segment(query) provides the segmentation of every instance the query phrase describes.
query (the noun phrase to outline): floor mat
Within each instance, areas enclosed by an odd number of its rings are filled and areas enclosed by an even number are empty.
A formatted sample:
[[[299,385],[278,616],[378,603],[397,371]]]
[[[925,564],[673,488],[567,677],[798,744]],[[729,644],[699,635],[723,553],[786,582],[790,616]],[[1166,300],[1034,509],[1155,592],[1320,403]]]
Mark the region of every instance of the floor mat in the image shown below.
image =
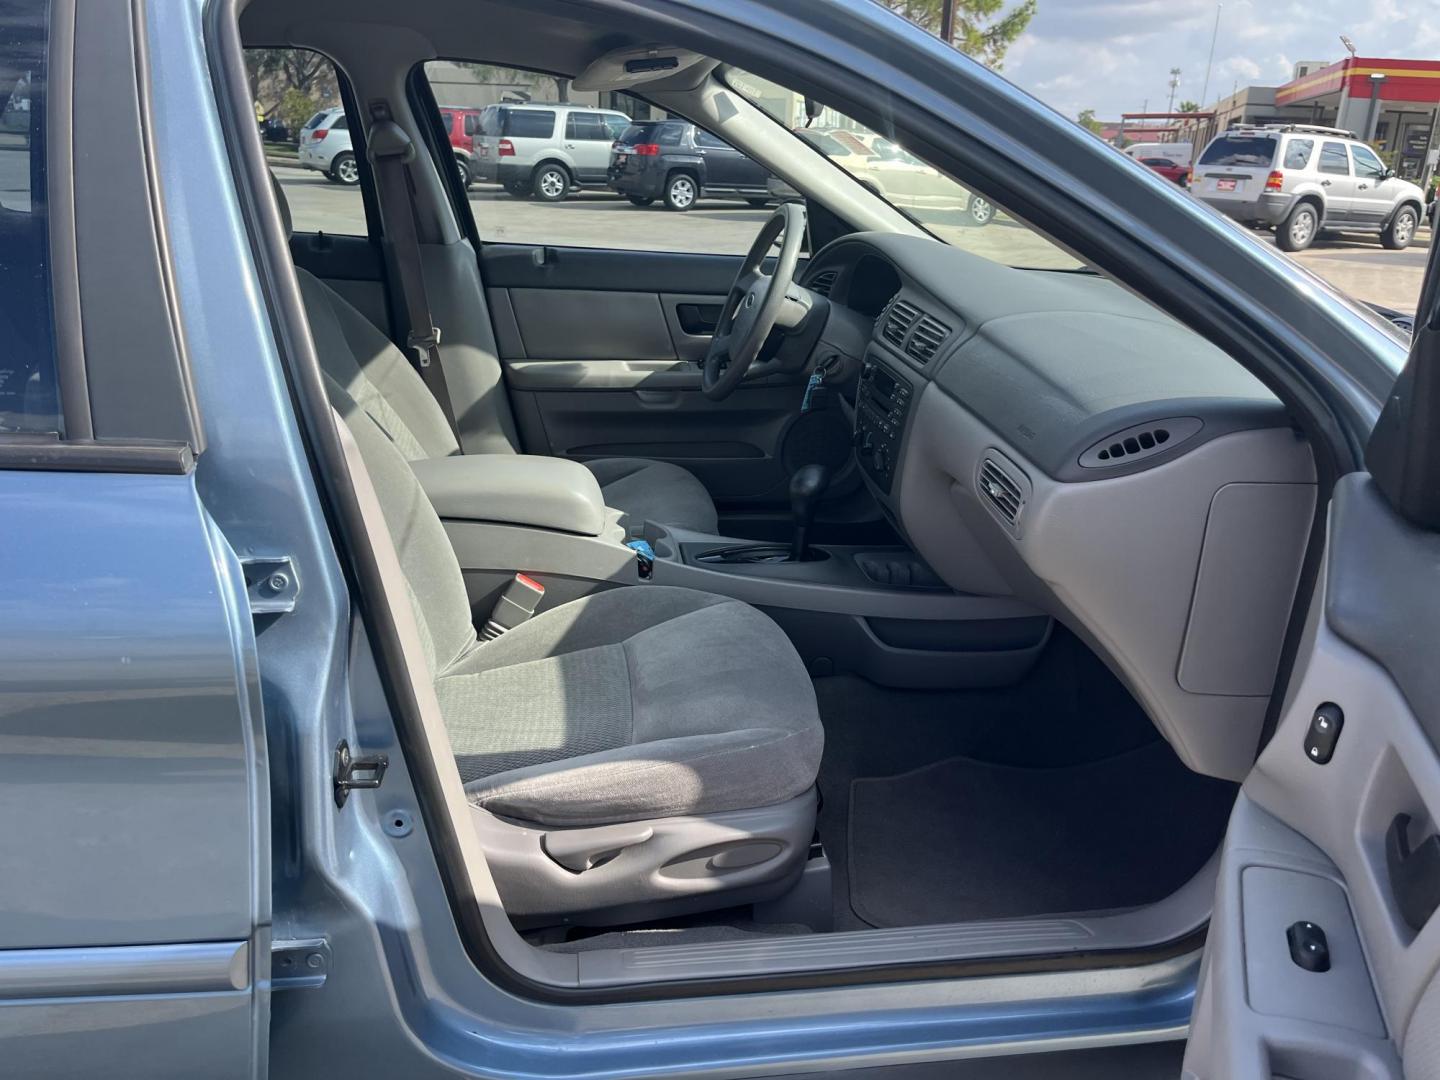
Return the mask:
[[[851,910],[847,866],[851,784],[856,778],[892,776],[956,757],[1017,766],[1043,768],[1078,765],[1111,757],[1154,743],[1160,738],[1153,724],[1105,666],[1078,639],[1057,625],[1039,662],[1023,681],[1007,687],[965,690],[904,690],[881,687],[849,674],[818,679],[815,685],[826,736],[819,784],[822,796],[818,827],[833,870],[833,930],[862,930],[868,925]]]
[[[1047,768],[1022,768],[957,757],[899,775],[855,779],[851,786],[848,856],[850,904],[856,914],[875,927],[896,927],[1133,907],[1162,899],[1188,880],[1218,848],[1237,786],[1197,775],[1182,765],[1165,742],[1155,743],[1093,763]]]

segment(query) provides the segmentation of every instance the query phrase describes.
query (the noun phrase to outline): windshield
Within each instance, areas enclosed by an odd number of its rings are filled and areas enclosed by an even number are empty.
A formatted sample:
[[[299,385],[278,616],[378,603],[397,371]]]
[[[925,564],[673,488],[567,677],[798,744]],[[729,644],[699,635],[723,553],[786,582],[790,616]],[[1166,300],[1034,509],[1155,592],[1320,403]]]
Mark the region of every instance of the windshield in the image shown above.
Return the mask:
[[[1277,140],[1267,136],[1229,136],[1217,137],[1206,149],[1199,160],[1199,165],[1258,167],[1269,167],[1273,160]]]
[[[917,158],[895,139],[893,133],[879,133],[829,107],[807,124],[804,96],[753,74],[729,67],[724,74],[727,84],[817,151],[817,168],[823,162],[842,169],[938,239],[991,260],[1015,267],[1067,270],[1084,268],[1080,261],[990,201]]]

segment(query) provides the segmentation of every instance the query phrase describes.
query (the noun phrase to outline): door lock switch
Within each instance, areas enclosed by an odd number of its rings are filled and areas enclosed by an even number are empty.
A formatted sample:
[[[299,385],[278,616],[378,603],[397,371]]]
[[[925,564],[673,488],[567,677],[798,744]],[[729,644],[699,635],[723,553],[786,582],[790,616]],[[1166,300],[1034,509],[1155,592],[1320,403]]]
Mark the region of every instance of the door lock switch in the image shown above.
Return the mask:
[[[1291,958],[1296,965],[1307,971],[1315,973],[1323,973],[1330,970],[1331,960],[1327,937],[1323,929],[1317,924],[1302,920],[1291,925],[1286,932]]]
[[[1340,707],[1333,703],[1324,703],[1315,710],[1305,736],[1304,747],[1306,757],[1314,763],[1322,765],[1327,764],[1333,756],[1344,722],[1344,714]]]

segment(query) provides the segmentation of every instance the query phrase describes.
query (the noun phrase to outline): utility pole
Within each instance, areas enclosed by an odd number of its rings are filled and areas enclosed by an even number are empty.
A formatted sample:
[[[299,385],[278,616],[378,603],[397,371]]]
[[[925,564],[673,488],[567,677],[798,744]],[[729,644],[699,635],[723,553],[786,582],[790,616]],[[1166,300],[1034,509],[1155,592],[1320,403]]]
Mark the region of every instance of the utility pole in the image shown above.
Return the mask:
[[[948,45],[953,43],[956,0],[942,0],[941,15],[940,37]]]
[[[1169,91],[1169,97],[1167,107],[1167,112],[1173,112],[1175,95],[1180,81],[1181,69],[1173,66],[1170,70]]]
[[[1199,104],[1203,110],[1206,106],[1208,99],[1208,89],[1221,16],[1224,4],[1217,4],[1216,16],[1209,50],[1203,87]]]

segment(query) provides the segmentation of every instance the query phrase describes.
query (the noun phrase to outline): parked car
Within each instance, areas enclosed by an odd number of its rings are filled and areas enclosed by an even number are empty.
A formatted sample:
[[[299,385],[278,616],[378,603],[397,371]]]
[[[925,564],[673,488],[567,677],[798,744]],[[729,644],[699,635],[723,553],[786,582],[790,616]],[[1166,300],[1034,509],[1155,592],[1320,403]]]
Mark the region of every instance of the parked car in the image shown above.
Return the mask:
[[[689,211],[702,197],[737,196],[755,207],[763,207],[771,200],[767,188],[770,172],[719,138],[689,122],[680,120],[655,120],[631,123],[613,144],[608,177],[609,186],[638,206],[648,206],[660,200],[668,211]]]
[[[1148,156],[1137,159],[1143,164],[1173,182],[1183,187],[1187,185],[1190,173],[1189,167],[1171,158],[1163,157]]]
[[[1195,166],[1191,190],[1200,200],[1247,226],[1275,229],[1277,246],[1288,252],[1307,248],[1323,230],[1371,233],[1387,248],[1400,249],[1409,245],[1422,218],[1424,198],[1420,187],[1396,177],[1371,148],[1348,131],[1326,127],[1292,124],[1232,129],[1214,138],[1203,150]]]
[[[462,187],[469,188],[474,179],[475,140],[481,129],[482,109],[454,106],[440,106],[439,114],[454,154]]]
[[[301,168],[323,172],[330,181],[347,186],[359,184],[359,172],[348,127],[348,119],[343,109],[337,107],[322,110],[313,115],[301,129],[298,142],[298,157]]]
[[[1133,142],[1123,148],[1125,154],[1138,160],[1148,157],[1165,157],[1178,164],[1188,166],[1192,164],[1194,155],[1193,144],[1187,141],[1177,142]]]
[[[286,143],[291,141],[291,132],[284,122],[277,116],[271,116],[264,119],[260,124],[263,140],[268,143]]]
[[[608,182],[612,144],[630,124],[630,117],[620,112],[567,103],[525,103],[486,105],[481,114],[475,148],[473,180],[499,184],[516,197],[533,196],[543,201],[559,202],[574,189],[604,187]]]
[[[989,224],[997,214],[994,204],[977,194],[959,187],[951,180],[913,156],[895,147],[900,152],[887,155],[858,152],[850,143],[866,148],[853,132],[846,131],[847,139],[842,141],[829,131],[812,128],[797,128],[794,133],[853,175],[866,187],[901,207],[949,212],[961,217],[968,225],[981,226]],[[779,178],[772,178],[769,187],[771,195],[779,200],[798,198],[794,189]]]

